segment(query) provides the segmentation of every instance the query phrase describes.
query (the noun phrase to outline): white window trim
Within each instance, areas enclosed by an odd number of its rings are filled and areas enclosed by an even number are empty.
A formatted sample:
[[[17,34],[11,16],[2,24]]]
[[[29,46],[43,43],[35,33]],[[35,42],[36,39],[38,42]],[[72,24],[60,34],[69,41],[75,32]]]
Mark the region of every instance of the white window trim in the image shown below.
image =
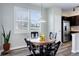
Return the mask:
[[[16,20],[16,14],[15,16],[16,12],[16,8],[18,7],[14,7],[14,33],[29,33],[32,31],[36,31],[41,32],[41,24],[40,22],[40,26],[39,30],[31,30],[30,26],[31,24],[30,25],[31,22],[29,10],[31,9],[27,8],[29,18],[28,16],[28,22],[27,20],[28,24],[28,27],[26,31],[24,29],[23,32],[21,31],[16,31],[16,21],[22,21],[20,20]],[[26,22],[25,20],[24,22]],[[34,9],[33,8],[33,10],[34,10]]]

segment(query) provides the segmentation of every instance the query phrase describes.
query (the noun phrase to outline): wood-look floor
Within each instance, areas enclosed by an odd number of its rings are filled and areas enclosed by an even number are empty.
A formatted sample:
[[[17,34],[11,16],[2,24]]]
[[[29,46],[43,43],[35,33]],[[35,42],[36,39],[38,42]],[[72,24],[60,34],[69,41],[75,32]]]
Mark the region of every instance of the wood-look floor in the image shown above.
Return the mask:
[[[76,56],[76,54],[71,53],[72,42],[66,42],[68,43],[64,43],[60,45],[60,48],[59,48],[57,53],[56,56]],[[30,50],[29,52],[28,48],[23,48],[15,50],[12,51],[8,54],[5,56],[26,56],[30,54]],[[77,56],[79,55],[78,53]]]

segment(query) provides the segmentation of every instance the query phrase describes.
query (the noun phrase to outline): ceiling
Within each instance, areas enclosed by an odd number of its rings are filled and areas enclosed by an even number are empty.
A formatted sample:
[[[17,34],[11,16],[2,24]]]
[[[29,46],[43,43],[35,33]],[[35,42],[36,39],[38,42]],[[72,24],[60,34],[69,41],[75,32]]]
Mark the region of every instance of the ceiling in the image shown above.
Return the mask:
[[[70,10],[77,6],[79,6],[79,3],[41,3],[43,4],[39,3],[32,3],[37,6],[43,5],[44,8],[48,8],[55,7],[62,8],[62,10]]]

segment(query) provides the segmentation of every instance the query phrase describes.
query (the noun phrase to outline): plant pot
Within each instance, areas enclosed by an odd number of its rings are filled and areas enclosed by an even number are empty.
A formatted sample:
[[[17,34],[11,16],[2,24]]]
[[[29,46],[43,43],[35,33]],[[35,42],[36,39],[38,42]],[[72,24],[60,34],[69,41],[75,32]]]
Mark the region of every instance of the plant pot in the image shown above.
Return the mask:
[[[10,49],[10,43],[5,43],[4,45],[3,43],[3,47],[4,51],[9,51]]]

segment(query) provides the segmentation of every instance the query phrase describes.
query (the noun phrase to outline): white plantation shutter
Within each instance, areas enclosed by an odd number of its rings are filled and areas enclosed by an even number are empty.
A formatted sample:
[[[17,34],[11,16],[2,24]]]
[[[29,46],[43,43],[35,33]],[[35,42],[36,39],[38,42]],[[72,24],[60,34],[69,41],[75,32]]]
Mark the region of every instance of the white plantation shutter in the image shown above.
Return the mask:
[[[24,33],[31,31],[40,31],[40,25],[39,21],[41,17],[41,12],[35,9],[23,8],[19,7],[15,7],[14,12],[15,24],[14,23],[15,28],[15,32],[18,32],[21,33],[19,32]]]

